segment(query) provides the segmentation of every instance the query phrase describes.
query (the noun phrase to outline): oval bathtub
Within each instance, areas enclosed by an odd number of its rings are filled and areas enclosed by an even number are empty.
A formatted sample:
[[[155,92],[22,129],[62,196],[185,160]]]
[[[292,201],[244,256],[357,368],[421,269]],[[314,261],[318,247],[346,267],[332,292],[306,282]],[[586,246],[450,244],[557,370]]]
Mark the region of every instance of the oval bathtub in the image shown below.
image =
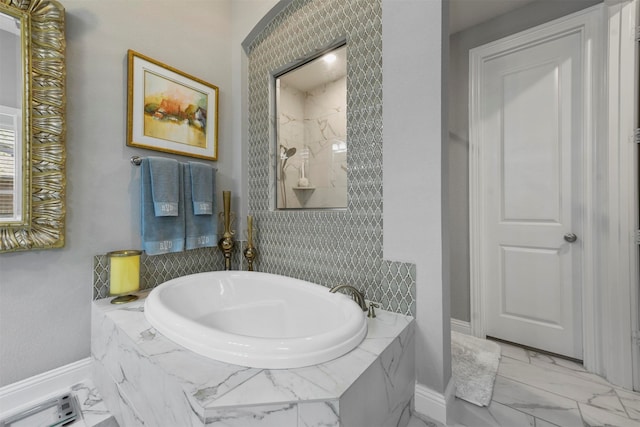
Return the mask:
[[[345,354],[357,346],[366,337],[367,327],[365,313],[348,296],[338,293],[330,293],[326,287],[297,279],[266,273],[238,271],[217,271],[190,275],[167,281],[151,291],[145,302],[145,317],[154,328],[171,340],[193,351],[209,358],[233,364],[257,368],[279,369],[303,367],[322,363]]]

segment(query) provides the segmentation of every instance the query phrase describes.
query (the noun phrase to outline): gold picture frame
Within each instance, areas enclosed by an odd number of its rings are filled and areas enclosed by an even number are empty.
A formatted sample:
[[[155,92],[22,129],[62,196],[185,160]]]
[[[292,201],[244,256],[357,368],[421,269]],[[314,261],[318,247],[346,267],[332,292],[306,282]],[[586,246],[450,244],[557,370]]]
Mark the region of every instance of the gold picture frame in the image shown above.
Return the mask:
[[[215,161],[218,156],[218,101],[219,91],[218,87],[132,50],[128,50],[128,96],[127,145],[130,146]]]
[[[24,66],[22,121],[24,140],[22,159],[22,179],[24,183],[21,196],[24,200],[22,220],[15,222],[0,222],[0,253],[30,250],[60,248],[65,245],[66,145],[66,66],[65,11],[63,6],[55,0],[0,0],[0,12],[16,17],[21,23],[21,53]]]

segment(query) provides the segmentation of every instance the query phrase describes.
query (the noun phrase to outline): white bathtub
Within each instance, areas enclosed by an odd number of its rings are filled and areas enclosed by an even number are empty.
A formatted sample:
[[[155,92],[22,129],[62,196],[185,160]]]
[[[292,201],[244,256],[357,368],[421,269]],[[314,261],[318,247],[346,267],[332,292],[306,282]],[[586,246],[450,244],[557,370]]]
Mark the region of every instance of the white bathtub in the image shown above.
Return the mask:
[[[351,298],[339,293],[330,293],[326,287],[300,280],[266,273],[235,271],[220,271],[190,275],[168,281],[155,288],[145,300],[145,317],[154,328],[171,340],[206,357],[228,363],[257,368],[278,369],[293,368],[319,364],[338,357],[357,347],[367,334],[367,324],[365,314]]]

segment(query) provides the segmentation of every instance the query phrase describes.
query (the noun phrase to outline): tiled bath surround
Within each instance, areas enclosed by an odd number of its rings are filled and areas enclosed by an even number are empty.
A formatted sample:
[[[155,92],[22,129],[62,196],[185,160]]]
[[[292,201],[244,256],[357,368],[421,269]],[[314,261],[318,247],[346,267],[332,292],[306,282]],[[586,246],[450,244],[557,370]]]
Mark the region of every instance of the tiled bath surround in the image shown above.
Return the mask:
[[[151,289],[160,284],[171,279],[185,275],[209,271],[224,270],[224,262],[222,254],[215,248],[203,248],[179,253],[149,256],[143,253],[141,257],[141,290]],[[367,295],[368,299],[382,303],[382,307],[400,313],[413,315],[415,308],[415,265],[411,264],[382,260],[378,277],[382,286],[372,289]],[[105,255],[94,256],[93,300],[109,297],[109,258]],[[304,262],[304,254],[294,254],[290,259],[290,263],[281,274],[293,277],[303,277],[308,269],[312,269],[314,265]],[[242,255],[242,251],[246,246],[246,241],[237,241],[232,262],[233,269],[246,270],[246,261]],[[260,253],[254,264],[256,270],[260,271]]]
[[[183,252],[151,256],[143,253],[141,257],[140,274],[140,286],[141,290],[150,289],[168,280],[190,274],[211,271],[224,270],[224,257],[217,248],[202,248]],[[109,296],[109,259],[107,255],[94,255],[93,300]],[[246,261],[242,255],[242,251],[246,242],[237,240],[232,259],[232,269],[246,269]]]
[[[202,357],[175,344],[156,332],[146,320],[143,311],[144,299],[115,307],[104,299],[92,303],[92,357],[94,361],[94,380],[111,412],[122,426],[133,427],[143,425],[166,426],[224,426],[229,427],[274,426],[340,426],[345,427],[407,425],[414,392],[414,374],[415,354],[414,343],[415,323],[411,317],[379,310],[377,318],[368,320],[369,334],[356,349],[337,359],[312,367],[278,370],[255,369],[223,363]]]
[[[260,254],[260,270],[299,278],[328,286],[345,283],[364,289],[368,299],[381,301],[385,309],[408,314],[414,314],[415,296],[415,269],[409,265],[384,261],[382,247],[382,10],[381,0],[347,0],[341,1],[293,0],[248,44],[249,72],[249,162],[248,166],[249,210],[255,217],[261,231],[256,239]],[[276,119],[273,113],[272,72],[285,68],[320,50],[336,45],[340,40],[346,40],[348,65],[347,82],[348,204],[347,210],[283,211],[274,210],[276,186],[275,171],[278,152],[269,129]],[[396,283],[396,273],[407,279]]]
[[[368,299],[380,302],[384,309],[410,315],[415,314],[415,265],[382,259],[382,29],[380,0],[347,0],[343,1],[293,0],[249,45],[249,204],[257,229],[255,235],[258,257],[254,263],[256,270],[298,278],[327,286],[346,283],[365,290]],[[343,39],[347,39],[348,70],[347,79],[348,209],[341,210],[274,211],[276,185],[275,170],[277,150],[270,136],[269,124],[274,121],[271,105],[271,72]],[[150,257],[143,255],[141,262],[141,289],[149,289],[167,280],[187,274],[223,269],[223,260],[216,247]],[[108,259],[104,254],[94,257],[94,299],[107,297],[108,293]],[[239,248],[234,255],[234,268],[245,269],[245,261]]]
[[[222,255],[217,248],[203,248],[179,253],[149,256],[143,253],[141,257],[141,274],[140,285],[142,290],[151,289],[160,284],[171,279],[185,275],[209,271],[224,270],[224,261]],[[375,280],[380,280],[381,286],[368,290],[367,297],[372,300],[381,303],[382,308],[404,314],[413,315],[415,308],[415,265],[383,260],[380,265],[380,271]],[[109,258],[105,255],[98,255],[94,257],[93,300],[109,297]],[[293,277],[304,277],[307,271],[314,268],[313,264],[305,260],[305,255],[301,253],[292,255],[289,263],[281,274]],[[246,241],[237,241],[232,261],[232,268],[246,271],[246,261],[242,255],[242,251],[246,246]],[[261,262],[260,248],[258,248],[259,254],[254,264],[256,270],[260,272]]]

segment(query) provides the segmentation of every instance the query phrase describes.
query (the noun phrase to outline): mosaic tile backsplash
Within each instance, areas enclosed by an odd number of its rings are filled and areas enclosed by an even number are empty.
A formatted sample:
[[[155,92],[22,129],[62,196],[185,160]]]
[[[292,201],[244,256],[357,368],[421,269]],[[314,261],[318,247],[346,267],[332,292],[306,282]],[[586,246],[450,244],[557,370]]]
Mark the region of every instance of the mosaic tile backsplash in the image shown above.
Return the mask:
[[[143,253],[141,257],[140,270],[140,286],[141,290],[150,289],[170,279],[200,272],[224,270],[224,257],[217,248],[201,248],[177,253],[149,256]],[[93,299],[100,299],[109,296],[109,257],[105,254],[94,256]],[[241,254],[245,242],[236,242],[232,260],[232,269],[245,269],[246,262]]]
[[[248,46],[249,68],[249,208],[260,230],[256,240],[260,252],[258,270],[304,279],[327,286],[346,283],[365,290],[367,298],[381,302],[384,309],[412,315],[415,311],[415,265],[382,260],[382,235],[382,8],[380,0],[294,0],[280,12]],[[269,126],[274,123],[272,74],[313,54],[334,45],[341,40],[347,40],[348,73],[347,78],[348,205],[346,210],[279,211],[274,209],[276,185],[275,174],[277,151]]]

